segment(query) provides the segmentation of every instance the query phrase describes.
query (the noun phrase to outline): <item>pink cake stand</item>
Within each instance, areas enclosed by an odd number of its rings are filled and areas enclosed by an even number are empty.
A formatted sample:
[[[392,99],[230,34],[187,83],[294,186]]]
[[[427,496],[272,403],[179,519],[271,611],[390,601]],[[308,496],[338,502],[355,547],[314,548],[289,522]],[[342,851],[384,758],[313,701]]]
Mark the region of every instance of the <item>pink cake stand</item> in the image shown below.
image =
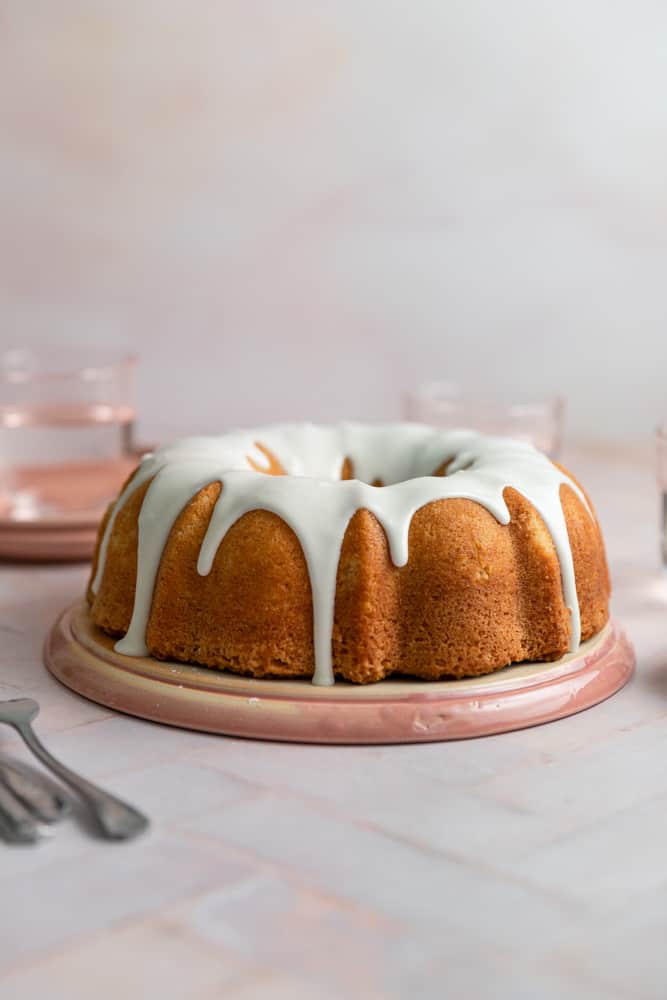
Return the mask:
[[[614,694],[630,679],[636,662],[631,644],[616,622],[611,622],[597,637],[583,644],[578,652],[551,664],[521,664],[485,677],[457,681],[429,682],[390,679],[376,685],[358,686],[341,682],[329,688],[314,687],[307,681],[257,680],[175,662],[122,656],[114,652],[113,640],[94,627],[85,604],[78,604],[65,611],[51,629],[45,648],[45,663],[53,675],[69,688],[98,703],[142,718],[191,729],[250,738],[333,744],[376,744],[448,740],[499,733],[551,721],[586,709]]]

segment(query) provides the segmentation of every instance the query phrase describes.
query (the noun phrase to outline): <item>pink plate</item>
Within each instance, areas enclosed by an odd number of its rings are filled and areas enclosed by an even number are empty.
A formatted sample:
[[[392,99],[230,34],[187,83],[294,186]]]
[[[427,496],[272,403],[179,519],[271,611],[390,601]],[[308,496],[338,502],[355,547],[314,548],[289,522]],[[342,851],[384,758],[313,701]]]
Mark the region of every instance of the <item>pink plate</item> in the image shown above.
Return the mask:
[[[89,561],[94,551],[98,529],[97,523],[89,525],[84,522],[61,524],[52,524],[12,522],[4,520],[0,522],[0,558],[19,561],[54,562]]]
[[[258,680],[180,663],[122,656],[114,652],[113,641],[92,624],[86,605],[78,604],[64,612],[52,628],[45,646],[45,663],[54,676],[76,692],[99,703],[136,716],[176,726],[243,737],[317,743],[348,744],[402,743],[456,739],[498,733],[551,721],[584,710],[614,694],[630,679],[636,662],[631,644],[616,622],[611,622],[598,636],[582,645],[579,651],[551,664],[524,663],[483,677],[456,681],[422,682],[407,679],[383,681],[376,685],[360,686],[340,682],[329,688],[314,687],[308,681]]]
[[[0,559],[34,562],[73,562],[90,560],[94,553],[100,521],[106,504],[101,504],[98,510],[86,511],[84,502],[82,509],[60,517],[19,520],[6,515],[4,508],[0,508]],[[95,479],[95,490],[102,488],[110,499],[116,494],[122,483],[134,468],[141,456],[150,450],[149,446],[143,446],[134,450],[131,454],[115,463],[100,463]],[[62,485],[53,474],[50,479],[52,490],[55,483],[60,492],[55,499],[71,502],[68,492],[72,486],[71,474]]]

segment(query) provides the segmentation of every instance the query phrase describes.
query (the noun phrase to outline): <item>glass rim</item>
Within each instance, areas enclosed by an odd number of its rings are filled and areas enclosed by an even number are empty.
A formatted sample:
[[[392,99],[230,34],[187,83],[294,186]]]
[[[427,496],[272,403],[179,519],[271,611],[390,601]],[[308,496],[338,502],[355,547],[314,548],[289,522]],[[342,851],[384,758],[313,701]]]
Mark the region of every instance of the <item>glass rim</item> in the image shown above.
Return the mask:
[[[565,405],[565,397],[557,392],[538,395],[527,393],[485,389],[479,392],[467,389],[457,383],[437,380],[418,385],[415,389],[404,392],[403,397],[404,403],[419,404],[443,410],[456,410],[466,406],[475,406],[483,408],[502,408],[520,415],[526,415],[535,412],[553,409],[556,413],[563,412]]]
[[[7,385],[46,383],[78,378],[82,381],[95,381],[110,377],[114,373],[134,370],[138,360],[137,354],[128,349],[97,348],[85,346],[58,347],[54,345],[40,345],[28,348],[10,348],[0,353],[0,383]],[[63,364],[52,364],[55,358],[62,359]]]

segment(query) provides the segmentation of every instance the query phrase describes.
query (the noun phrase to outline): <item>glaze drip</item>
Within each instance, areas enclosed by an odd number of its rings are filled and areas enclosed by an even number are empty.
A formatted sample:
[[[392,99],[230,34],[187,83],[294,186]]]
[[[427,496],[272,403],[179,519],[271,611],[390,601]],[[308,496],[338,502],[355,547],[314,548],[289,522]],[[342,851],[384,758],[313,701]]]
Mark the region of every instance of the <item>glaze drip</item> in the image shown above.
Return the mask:
[[[210,482],[223,484],[199,552],[197,568],[201,576],[209,574],[222,539],[237,520],[250,510],[263,509],[275,513],[287,523],[300,541],[309,573],[312,593],[315,661],[313,684],[333,684],[332,643],[337,568],[346,527],[357,510],[368,509],[378,520],[386,533],[392,562],[398,567],[407,564],[409,529],[415,512],[432,501],[451,498],[469,499],[483,506],[503,525],[511,519],[502,491],[511,485],[539,511],[552,538],[560,566],[564,600],[570,614],[570,649],[578,649],[581,632],[573,559],[560,498],[560,485],[567,484],[589,510],[586,499],[576,484],[530,444],[507,438],[485,436],[472,431],[442,431],[420,424],[365,425],[347,424],[331,427],[303,424],[236,432],[219,437],[191,437],[147,455],[115,503],[100,545],[98,565],[91,589],[96,593],[103,577],[109,540],[117,513],[135,491],[150,480],[140,511],[136,590],[131,620],[126,636],[116,643],[115,650],[126,655],[148,655],[145,636],[160,559],[174,522],[190,500]],[[340,480],[344,460],[350,460],[356,479]],[[274,456],[286,475],[266,475],[273,470],[270,456]],[[432,473],[446,464],[444,478]],[[369,485],[379,479],[384,487]]]

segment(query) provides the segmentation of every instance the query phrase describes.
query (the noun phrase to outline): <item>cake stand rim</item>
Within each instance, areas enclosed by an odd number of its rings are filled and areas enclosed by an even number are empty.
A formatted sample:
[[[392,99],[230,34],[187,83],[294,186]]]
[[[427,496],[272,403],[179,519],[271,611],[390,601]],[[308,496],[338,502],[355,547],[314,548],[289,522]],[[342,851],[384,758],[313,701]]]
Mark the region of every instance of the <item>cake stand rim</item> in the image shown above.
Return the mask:
[[[85,603],[78,601],[60,613],[47,636],[44,649],[44,664],[56,679],[80,695],[105,706],[144,719],[190,729],[249,738],[325,744],[381,744],[438,741],[494,734],[537,725],[579,712],[609,698],[626,684],[635,670],[635,653],[624,631],[614,619],[579,652],[552,664],[530,664],[536,671],[511,683],[511,672],[522,666],[506,668],[504,686],[480,683],[466,688],[463,682],[387,681],[365,686],[335,684],[334,688],[316,688],[308,681],[258,680],[185,664],[119,656],[99,642],[99,650],[82,642],[73,626]],[[136,669],[144,660],[152,665],[149,674]],[[119,664],[113,659],[132,662]]]

